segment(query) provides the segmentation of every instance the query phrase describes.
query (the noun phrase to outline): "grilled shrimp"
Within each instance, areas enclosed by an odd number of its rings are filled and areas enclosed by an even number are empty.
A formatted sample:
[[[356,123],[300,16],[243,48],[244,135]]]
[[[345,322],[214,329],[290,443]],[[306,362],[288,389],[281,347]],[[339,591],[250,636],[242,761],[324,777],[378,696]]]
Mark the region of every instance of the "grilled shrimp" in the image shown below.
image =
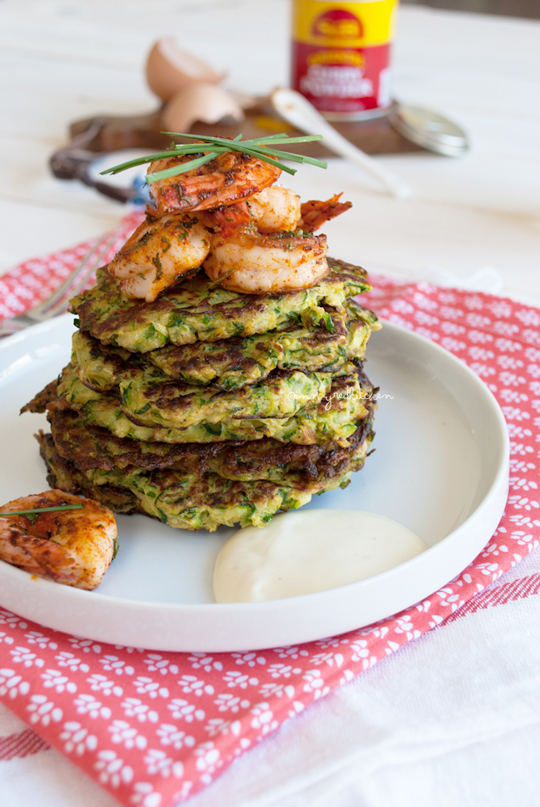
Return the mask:
[[[204,222],[208,227],[218,227],[223,235],[232,235],[249,223],[263,233],[292,232],[299,230],[313,232],[318,229],[327,221],[343,213],[353,206],[350,202],[343,203],[339,201],[342,194],[337,194],[327,201],[311,200],[301,204],[300,198],[293,190],[275,185],[267,188],[243,201],[230,206],[217,209],[206,214]]]
[[[273,186],[265,189],[247,200],[252,220],[259,231],[265,233],[269,233],[281,231],[293,231],[298,228],[301,217],[300,197],[292,190],[279,186]]]
[[[43,493],[26,496],[9,502],[0,508],[0,559],[33,574],[48,578],[56,582],[92,591],[100,583],[112,560],[117,536],[116,522],[112,513],[109,509],[89,499],[77,497],[59,490],[50,490]],[[7,511],[37,509],[82,503],[82,509],[46,512],[37,515],[2,515]]]
[[[152,222],[145,222],[139,226],[110,263],[108,269],[111,275],[121,279],[120,288],[127,297],[144,299],[148,302],[154,301],[159,292],[174,283],[178,277],[200,266],[209,253],[210,245],[208,233],[203,224],[195,220],[186,220],[183,216],[166,215]]]
[[[223,236],[227,237],[234,234],[251,222],[251,215],[250,210],[246,201],[241,201],[231,205],[225,206],[209,211],[202,211],[196,214],[197,218],[207,227],[213,231],[217,229]]]
[[[229,205],[252,196],[275,182],[281,173],[280,169],[264,161],[240,152],[225,152],[200,167],[172,177],[149,183],[150,191],[155,207],[150,210],[159,216],[168,213],[180,213],[208,210],[225,205]],[[149,175],[193,159],[193,155],[162,158],[150,164],[148,170]]]
[[[203,266],[208,277],[227,289],[247,294],[279,293],[312,287],[328,272],[326,257],[327,248],[325,235],[314,236],[292,235],[288,232],[273,234],[262,234],[248,227],[228,238],[218,235],[213,236],[211,242],[211,251]]]
[[[263,233],[284,232],[291,232],[297,229],[301,220],[300,197],[292,190],[278,186],[271,186],[245,200],[211,210],[197,213],[197,217],[209,228],[218,229],[221,234],[226,237],[234,235],[248,224]]]

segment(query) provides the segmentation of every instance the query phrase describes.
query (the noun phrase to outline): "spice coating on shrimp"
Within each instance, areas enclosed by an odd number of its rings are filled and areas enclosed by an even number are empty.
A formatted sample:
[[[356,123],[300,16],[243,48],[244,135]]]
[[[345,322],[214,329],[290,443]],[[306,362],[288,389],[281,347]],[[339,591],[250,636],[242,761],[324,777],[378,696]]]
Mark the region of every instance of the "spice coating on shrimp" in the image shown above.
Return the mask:
[[[312,235],[323,223],[350,208],[350,202],[340,203],[340,193],[325,201],[314,200],[301,204],[300,198],[293,190],[274,185],[281,172],[275,165],[242,152],[223,152],[202,166],[149,183],[155,207],[147,207],[147,222],[140,226],[109,265],[109,272],[121,280],[121,290],[128,297],[153,302],[161,291],[174,284],[183,276],[190,277],[203,265],[208,277],[223,288],[247,294],[282,293],[309,288],[317,283],[327,272],[325,237]],[[149,175],[178,168],[191,160],[191,156],[174,156],[157,159],[148,168]]]
[[[263,233],[269,233],[283,231],[295,231],[300,224],[301,212],[300,197],[290,189],[279,186],[272,186],[249,198],[247,202],[253,222],[259,231]]]
[[[154,221],[141,224],[111,261],[108,268],[111,275],[120,279],[122,292],[128,297],[144,299],[148,302],[155,300],[159,292],[176,282],[179,277],[200,266],[209,253],[210,243],[207,230],[201,223],[193,219],[187,221],[183,216],[165,215]]]
[[[203,265],[206,275],[214,282],[219,282],[222,287],[230,290],[248,294],[279,293],[309,288],[313,286],[328,273],[329,269],[325,256],[327,251],[326,236],[322,235],[314,236],[293,235],[289,233],[265,234],[247,228],[228,238],[213,236],[210,254]]]
[[[11,501],[0,507],[0,559],[25,571],[67,585],[90,590],[99,585],[112,560],[117,536],[116,524],[112,511],[90,499],[82,498],[57,490],[50,490],[40,494],[34,494]],[[82,503],[83,508],[63,511],[59,510],[29,516],[4,514],[11,511],[30,510]]]
[[[274,183],[281,174],[281,170],[269,163],[243,153],[226,151],[204,165],[175,176],[150,183],[150,193],[155,207],[150,209],[150,213],[157,216],[172,212],[191,212],[208,210],[225,205],[230,205],[253,195]],[[148,174],[155,173],[189,161],[193,155],[186,157],[167,157],[151,163],[148,169]]]

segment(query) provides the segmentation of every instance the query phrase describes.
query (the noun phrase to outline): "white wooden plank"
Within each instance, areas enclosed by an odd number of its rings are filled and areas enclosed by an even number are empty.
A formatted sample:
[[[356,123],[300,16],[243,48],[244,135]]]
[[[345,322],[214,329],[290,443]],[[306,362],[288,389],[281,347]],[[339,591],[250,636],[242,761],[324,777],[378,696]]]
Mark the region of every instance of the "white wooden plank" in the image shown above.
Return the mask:
[[[408,70],[419,68],[424,73],[437,72],[440,68],[448,69],[457,68],[472,74],[478,71],[488,74],[496,84],[500,78],[526,79],[530,70],[538,76],[539,64],[537,56],[538,39],[540,35],[540,21],[445,11],[419,7],[413,8],[401,7],[399,11],[395,49],[396,59]]]
[[[36,56],[4,53],[0,55],[0,71],[10,76],[10,81],[0,83],[0,103],[4,112],[0,119],[0,133],[23,137],[38,137],[60,145],[66,137],[70,122],[100,114],[135,114],[149,112],[158,107],[158,102],[145,87],[142,76],[132,71],[76,62],[69,63]]]
[[[0,198],[7,202],[36,204],[42,207],[57,208],[100,216],[119,215],[125,212],[122,204],[107,198],[78,181],[58,180],[52,174],[48,165],[49,157],[56,146],[47,142],[26,140],[22,141],[14,137],[0,135],[0,154],[9,155],[9,159],[0,160]],[[122,159],[119,154],[118,163]]]
[[[326,173],[306,165],[290,183],[303,198],[326,198],[335,192],[344,191],[343,198],[353,202],[352,210],[326,225],[330,254],[358,263],[373,271],[385,271],[402,276],[415,276],[433,266],[463,279],[488,265],[501,273],[509,293],[527,289],[540,291],[540,227],[533,211],[540,208],[540,190],[524,164],[516,181],[516,164],[493,175],[492,163],[471,155],[470,159],[454,160],[419,153],[416,157],[401,155],[384,158],[383,162],[410,183],[416,195],[407,202],[396,201],[388,196],[360,171],[339,160],[332,160]]]
[[[75,0],[19,0],[1,5],[0,44],[7,50],[61,59],[71,58],[78,62],[139,69],[150,44],[156,37],[173,34],[188,47],[200,53],[221,68],[231,70],[233,80],[242,83],[274,77],[281,82],[285,78],[289,36],[289,12],[287,0],[196,0],[177,0],[154,0],[150,6],[145,0],[130,2],[103,0],[86,3]],[[509,80],[535,81],[540,68],[536,56],[540,23],[535,21],[462,14],[422,8],[401,8],[394,56],[398,81],[429,86],[440,72],[468,76],[471,81],[485,73],[489,79],[488,94],[498,101],[493,109],[500,107],[502,92],[497,94],[498,82]]]
[[[5,51],[36,54],[44,58],[65,59],[111,67],[123,65],[137,70],[141,69],[152,42],[163,36],[174,35],[187,48],[205,58],[219,69],[228,70],[233,84],[246,86],[247,91],[264,92],[275,83],[283,83],[287,77],[287,54],[289,38],[289,4],[287,0],[225,0],[178,0],[155,0],[151,3],[141,0],[131,2],[99,0],[84,3],[77,0],[20,0],[15,4],[1,4],[0,9],[0,43]],[[48,37],[41,35],[45,29]]]

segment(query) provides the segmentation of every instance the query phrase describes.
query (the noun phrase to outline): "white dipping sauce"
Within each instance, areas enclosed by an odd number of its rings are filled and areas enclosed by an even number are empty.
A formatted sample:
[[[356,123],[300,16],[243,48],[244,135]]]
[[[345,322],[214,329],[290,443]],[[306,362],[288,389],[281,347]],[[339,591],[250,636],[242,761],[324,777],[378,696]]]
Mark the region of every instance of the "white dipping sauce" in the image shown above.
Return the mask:
[[[215,600],[219,603],[248,602],[270,600],[296,596],[338,587],[367,578],[392,568],[425,551],[428,547],[417,535],[399,523],[378,514],[360,511],[344,511],[324,509],[278,515],[264,528],[249,527],[236,532],[220,550],[214,567],[213,586]]]

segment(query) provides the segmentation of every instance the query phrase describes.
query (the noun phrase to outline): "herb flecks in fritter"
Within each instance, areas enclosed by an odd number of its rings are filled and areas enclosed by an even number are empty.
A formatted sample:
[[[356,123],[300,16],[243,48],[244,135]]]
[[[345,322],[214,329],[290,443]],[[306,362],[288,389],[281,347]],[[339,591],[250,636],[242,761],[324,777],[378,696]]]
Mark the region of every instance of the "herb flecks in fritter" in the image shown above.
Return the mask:
[[[361,469],[370,445],[370,436],[366,437],[342,468],[341,473],[313,482],[308,486],[300,487],[259,479],[255,481],[231,480],[210,471],[201,474],[183,470],[169,470],[147,471],[136,469],[123,471],[77,470],[74,464],[63,458],[56,451],[52,437],[41,433],[38,437],[42,455],[46,462],[51,483],[61,487],[83,493],[120,512],[142,512],[175,527],[191,530],[214,530],[223,525],[264,526],[277,511],[295,509],[308,503],[312,495],[348,485],[352,472]]]
[[[362,468],[373,438],[374,388],[361,369],[369,334],[380,327],[375,316],[351,298],[368,287],[363,269],[331,260],[331,271],[315,288],[283,295],[243,295],[214,286],[201,275],[164,291],[153,304],[126,299],[115,281],[103,272],[96,286],[74,301],[82,328],[74,334],[72,361],[57,380],[36,396],[22,411],[46,411],[53,434],[38,436],[51,483],[63,490],[92,497],[121,513],[143,513],[185,530],[215,529],[221,525],[264,525],[276,512],[303,506],[315,495],[348,484],[352,473]]]
[[[370,289],[363,269],[341,261],[329,260],[330,272],[320,283],[311,288],[282,295],[246,295],[213,286],[202,274],[168,289],[154,302],[148,303],[128,299],[121,293],[118,282],[102,269],[98,274],[98,281],[93,288],[72,300],[72,311],[78,315],[81,329],[88,332],[104,344],[122,347],[132,352],[146,353],[171,344],[178,345],[191,344],[198,341],[212,342],[233,337],[262,334],[299,323],[308,328],[327,322],[329,316],[324,306],[341,307],[346,299]]]
[[[231,390],[254,384],[266,378],[274,370],[300,370],[304,372],[339,372],[347,360],[362,359],[373,327],[371,312],[351,307],[346,308],[325,308],[329,321],[307,328],[300,324],[290,325],[282,330],[248,336],[178,346],[172,345],[151,351],[143,356],[109,345],[103,345],[87,332],[78,331],[74,332],[72,361],[83,383],[96,391],[105,392],[120,384],[124,377],[138,368],[142,374],[149,363],[159,367],[167,377],[194,385],[212,385],[224,390]]]

